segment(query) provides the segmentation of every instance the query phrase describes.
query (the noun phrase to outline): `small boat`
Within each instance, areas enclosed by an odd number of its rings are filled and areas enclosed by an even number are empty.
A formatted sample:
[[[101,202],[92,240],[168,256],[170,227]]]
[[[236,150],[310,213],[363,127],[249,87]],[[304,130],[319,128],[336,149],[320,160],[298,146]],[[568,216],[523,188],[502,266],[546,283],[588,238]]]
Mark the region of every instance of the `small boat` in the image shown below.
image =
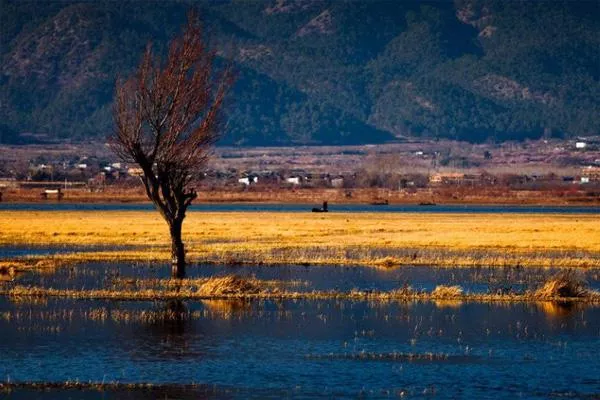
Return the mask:
[[[434,206],[437,204],[433,202],[421,202],[417,205],[422,206]]]
[[[324,201],[323,204],[324,205],[320,208],[316,207],[312,208],[312,212],[328,212],[328,205],[327,201]]]

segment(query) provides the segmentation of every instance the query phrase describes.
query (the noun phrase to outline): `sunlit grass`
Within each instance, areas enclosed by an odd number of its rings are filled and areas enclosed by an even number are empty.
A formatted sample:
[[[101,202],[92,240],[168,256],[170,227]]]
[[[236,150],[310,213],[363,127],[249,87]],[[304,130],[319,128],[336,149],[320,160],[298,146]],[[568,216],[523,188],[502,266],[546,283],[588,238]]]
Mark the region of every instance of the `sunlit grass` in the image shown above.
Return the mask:
[[[563,275],[549,278],[540,289],[526,291],[519,293],[467,293],[459,286],[447,286],[439,285],[432,291],[415,290],[410,285],[387,291],[361,290],[340,291],[336,290],[301,292],[290,290],[281,290],[270,283],[264,284],[261,280],[254,278],[244,278],[233,275],[197,279],[188,281],[174,280],[155,280],[134,282],[130,287],[125,286],[120,288],[82,290],[76,289],[62,289],[17,285],[5,288],[0,286],[0,295],[16,298],[25,297],[39,298],[55,297],[77,299],[149,300],[179,300],[194,299],[199,300],[226,299],[338,299],[380,301],[406,301],[410,300],[435,301],[451,300],[456,301],[510,302],[521,301],[561,301],[591,303],[600,303],[600,293],[590,289],[573,275]],[[576,287],[577,291],[546,289],[551,285],[555,286],[559,280],[561,287]]]
[[[193,262],[248,263],[364,264],[385,267],[410,264],[455,265],[522,265],[578,267],[600,267],[600,224],[596,215],[460,214],[375,213],[331,213],[327,214],[260,212],[190,212],[184,224],[184,235],[189,259]],[[169,260],[169,239],[166,225],[157,212],[147,211],[60,212],[2,211],[0,215],[0,245],[108,246],[105,250],[42,258],[56,261],[115,260]]]

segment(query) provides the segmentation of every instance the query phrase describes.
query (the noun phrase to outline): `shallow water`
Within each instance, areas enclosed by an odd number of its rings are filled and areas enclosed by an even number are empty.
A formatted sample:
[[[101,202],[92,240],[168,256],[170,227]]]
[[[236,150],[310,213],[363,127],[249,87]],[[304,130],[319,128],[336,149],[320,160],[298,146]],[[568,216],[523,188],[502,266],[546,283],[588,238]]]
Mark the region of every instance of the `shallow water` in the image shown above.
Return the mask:
[[[546,304],[416,303],[377,303],[346,301],[219,301],[187,302],[184,308],[191,318],[167,321],[148,317],[165,309],[166,304],[143,302],[82,301],[51,299],[37,303],[13,302],[0,297],[0,376],[3,381],[147,382],[177,384],[197,383],[211,388],[213,395],[204,393],[198,397],[244,398],[319,397],[352,398],[362,395],[371,398],[419,397],[496,399],[565,397],[581,398],[600,394],[600,308]],[[119,398],[118,392],[74,391],[55,390],[46,394],[57,398],[70,394],[77,398]],[[26,398],[38,392],[18,389],[8,397]],[[140,398],[152,397],[140,392]]]
[[[130,249],[135,249],[137,246],[116,246],[112,245],[108,246],[97,245],[87,246],[70,245],[48,245],[44,246],[36,245],[0,245],[0,260],[26,256],[47,255],[88,252],[101,251],[112,251]]]
[[[355,289],[366,291],[370,290],[387,291],[407,286],[417,290],[431,291],[438,285],[460,285],[466,292],[477,293],[520,292],[537,287],[548,278],[557,273],[559,269],[551,268],[491,267],[471,267],[467,268],[455,267],[406,266],[390,269],[373,268],[361,266],[344,266],[256,265],[192,265],[187,268],[188,278],[201,278],[214,276],[235,275],[263,280],[274,281],[275,286],[283,290],[303,292],[316,290],[321,291],[336,290],[345,292]],[[91,262],[49,270],[34,271],[18,275],[12,282],[5,282],[4,285],[27,285],[58,289],[75,289],[84,290],[122,287],[138,279],[169,279],[171,267],[163,263],[152,264],[142,263],[111,263]],[[596,270],[587,270],[583,269],[578,272],[591,288],[600,289],[600,272]]]
[[[520,213],[533,214],[544,213],[567,214],[581,213],[586,214],[600,214],[600,207],[596,206],[585,207],[575,206],[541,206],[519,205],[439,205],[433,206],[401,205],[376,206],[365,204],[339,204],[329,203],[329,212],[389,212],[400,213],[404,212],[417,213]],[[136,211],[154,209],[152,204],[148,203],[72,203],[48,202],[46,203],[0,203],[0,210],[27,211]],[[211,204],[196,204],[190,207],[190,211],[208,211],[231,212],[239,211],[256,212],[310,212],[312,208],[321,204],[265,204],[243,203],[213,203]]]

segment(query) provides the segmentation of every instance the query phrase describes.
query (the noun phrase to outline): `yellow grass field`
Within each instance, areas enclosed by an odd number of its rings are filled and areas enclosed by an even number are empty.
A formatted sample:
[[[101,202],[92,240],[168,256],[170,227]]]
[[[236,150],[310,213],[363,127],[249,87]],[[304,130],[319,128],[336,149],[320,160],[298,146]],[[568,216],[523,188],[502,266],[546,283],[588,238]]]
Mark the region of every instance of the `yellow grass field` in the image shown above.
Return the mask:
[[[600,220],[596,215],[505,214],[331,213],[325,214],[264,212],[189,212],[184,225],[184,234],[189,260],[193,262],[280,263],[323,263],[364,264],[390,266],[408,264],[459,265],[522,265],[580,267],[600,267]],[[143,246],[132,249],[112,249],[53,257],[72,260],[95,259],[167,260],[169,256],[169,242],[167,226],[155,211],[60,212],[2,211],[0,215],[0,245]]]

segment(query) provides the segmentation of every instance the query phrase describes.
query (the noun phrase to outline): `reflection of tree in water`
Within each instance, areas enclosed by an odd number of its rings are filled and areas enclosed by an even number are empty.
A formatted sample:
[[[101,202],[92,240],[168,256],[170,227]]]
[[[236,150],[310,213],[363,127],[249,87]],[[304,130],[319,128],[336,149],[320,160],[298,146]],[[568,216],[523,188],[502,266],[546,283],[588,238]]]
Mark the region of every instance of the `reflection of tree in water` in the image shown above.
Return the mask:
[[[166,303],[157,304],[157,309],[144,311],[152,316],[139,324],[135,328],[129,345],[131,354],[137,358],[146,359],[177,360],[203,358],[204,352],[198,350],[203,347],[197,345],[201,343],[196,339],[200,334],[197,327],[192,320],[192,315],[186,304],[180,300],[173,300]]]
[[[191,311],[186,303],[180,300],[172,300],[165,303],[158,303],[154,309],[140,311],[146,316],[135,322],[132,337],[124,340],[123,344],[132,356],[138,359],[181,360],[196,360],[200,361],[207,356],[211,349],[217,348],[224,333],[236,328],[228,325],[221,325],[217,321],[230,321],[246,315],[252,311],[251,302],[244,299],[234,299],[230,300],[202,300],[203,311]]]
[[[160,342],[156,344],[158,350],[160,350],[163,357],[171,359],[173,358],[180,359],[190,357],[193,353],[190,349],[190,337],[193,333],[194,327],[191,320],[191,314],[186,304],[180,300],[170,300],[164,306],[162,312],[159,311],[160,318],[156,318],[155,321],[147,326],[152,336],[160,336]]]

